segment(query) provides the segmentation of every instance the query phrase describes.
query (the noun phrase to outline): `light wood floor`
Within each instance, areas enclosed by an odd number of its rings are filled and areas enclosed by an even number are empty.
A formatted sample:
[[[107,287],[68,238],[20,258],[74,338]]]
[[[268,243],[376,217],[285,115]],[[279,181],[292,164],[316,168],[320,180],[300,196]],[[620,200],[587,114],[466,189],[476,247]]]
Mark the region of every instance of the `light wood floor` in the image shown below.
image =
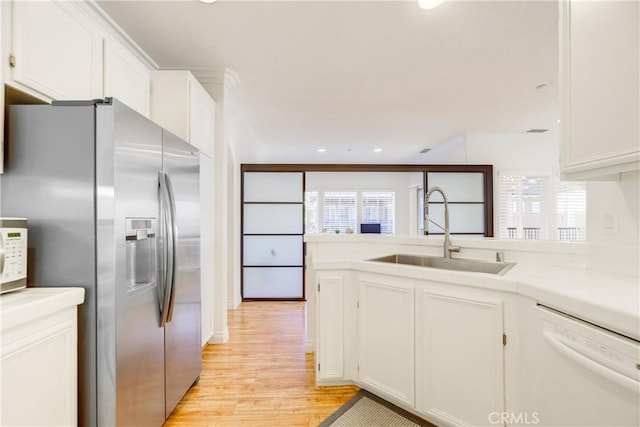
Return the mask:
[[[316,426],[355,394],[358,390],[356,386],[333,387],[314,387],[313,355],[304,353],[305,334],[304,302],[245,302],[237,309],[228,312],[230,338],[228,343],[223,345],[208,345],[203,354],[203,367],[200,382],[189,391],[165,424],[166,427],[192,426]]]

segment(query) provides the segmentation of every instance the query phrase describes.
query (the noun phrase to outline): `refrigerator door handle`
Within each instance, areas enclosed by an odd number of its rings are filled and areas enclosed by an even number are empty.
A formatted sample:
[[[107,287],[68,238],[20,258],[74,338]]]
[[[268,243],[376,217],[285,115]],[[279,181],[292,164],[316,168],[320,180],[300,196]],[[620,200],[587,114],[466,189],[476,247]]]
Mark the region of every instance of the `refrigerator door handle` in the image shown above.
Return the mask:
[[[162,262],[162,268],[160,277],[163,283],[162,284],[163,295],[161,296],[160,307],[161,316],[160,317],[160,327],[164,326],[167,322],[169,311],[172,284],[169,279],[173,272],[171,271],[173,266],[170,260],[170,249],[173,244],[170,240],[172,239],[172,234],[170,228],[171,217],[170,216],[170,204],[166,180],[165,176],[163,172],[159,172],[159,194],[161,214],[161,238],[162,246],[161,250]]]
[[[171,234],[171,243],[168,247],[169,251],[169,265],[171,268],[170,273],[168,277],[170,281],[170,292],[167,322],[171,322],[175,303],[176,271],[177,257],[178,229],[176,219],[176,212],[175,199],[171,179],[169,174],[165,172],[165,181],[169,203],[168,208],[170,212],[170,225],[169,234]]]

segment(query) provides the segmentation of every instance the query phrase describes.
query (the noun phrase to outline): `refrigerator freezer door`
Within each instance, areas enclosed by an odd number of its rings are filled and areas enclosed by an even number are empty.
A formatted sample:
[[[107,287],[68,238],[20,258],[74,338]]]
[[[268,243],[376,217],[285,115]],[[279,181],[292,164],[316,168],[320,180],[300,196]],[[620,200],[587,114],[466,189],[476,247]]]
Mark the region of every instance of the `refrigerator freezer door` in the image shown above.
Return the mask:
[[[165,365],[166,399],[165,410],[168,417],[189,388],[198,380],[201,369],[200,268],[200,224],[199,189],[199,157],[196,149],[168,132],[163,130],[163,168],[169,183],[168,187],[172,189],[175,215],[175,227],[177,231],[176,266],[174,286],[169,319],[165,326]]]
[[[158,192],[158,173],[162,164],[162,129],[147,119],[116,101],[113,106],[98,106],[98,153],[113,153],[115,166],[113,184],[114,196],[114,242],[99,242],[99,254],[101,245],[113,245],[115,250],[115,274],[113,286],[115,299],[115,309],[109,312],[103,307],[98,312],[114,316],[113,321],[107,321],[104,325],[115,325],[115,351],[100,352],[99,367],[108,371],[97,381],[101,390],[108,386],[115,387],[115,420],[100,416],[103,425],[134,426],[161,426],[164,422],[164,334],[160,324],[158,273],[150,274],[132,284],[127,279],[128,273],[152,270],[157,271],[156,243],[148,241],[158,235],[159,215]],[[136,219],[142,220],[153,229],[147,229],[147,239],[142,232],[139,240],[127,239],[127,220]],[[101,122],[112,120],[113,137],[105,139],[104,144],[111,140],[113,145],[111,149],[100,144]],[[103,263],[99,255],[98,260],[98,277],[103,275],[102,269],[112,268],[108,263]],[[99,324],[98,337],[108,338],[114,331],[101,329]],[[109,297],[105,295],[98,299],[99,304],[109,304]],[[115,373],[115,378],[104,378],[110,371]],[[108,132],[109,124],[104,123],[104,133]],[[105,384],[104,380],[115,381],[115,384]],[[100,406],[107,403],[99,397]],[[108,277],[108,272],[104,272],[104,277]],[[116,360],[108,360],[114,356]]]
[[[14,105],[9,108],[9,134],[5,173],[2,177],[2,212],[3,216],[27,217],[29,221],[29,282],[44,286],[79,286],[85,288],[85,303],[79,306],[78,319],[79,425],[96,425],[96,338],[95,334],[97,319],[95,308],[96,286],[94,199],[95,147],[93,140],[95,133],[95,110],[93,106],[80,106],[59,108],[48,105]]]

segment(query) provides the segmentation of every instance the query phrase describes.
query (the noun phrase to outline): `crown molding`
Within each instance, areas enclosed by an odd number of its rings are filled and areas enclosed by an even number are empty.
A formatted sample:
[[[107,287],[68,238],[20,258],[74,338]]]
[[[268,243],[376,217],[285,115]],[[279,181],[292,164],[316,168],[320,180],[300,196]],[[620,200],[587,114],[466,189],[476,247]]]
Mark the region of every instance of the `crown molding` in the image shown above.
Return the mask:
[[[215,84],[224,85],[225,88],[231,89],[239,85],[240,81],[239,77],[236,72],[226,67],[224,68],[191,68],[189,69],[196,78],[203,84]]]
[[[81,1],[75,0],[71,2],[95,23],[108,36],[125,46],[128,50],[142,61],[150,69],[155,70],[160,69],[158,65],[130,36],[102,9],[95,0],[87,0]]]

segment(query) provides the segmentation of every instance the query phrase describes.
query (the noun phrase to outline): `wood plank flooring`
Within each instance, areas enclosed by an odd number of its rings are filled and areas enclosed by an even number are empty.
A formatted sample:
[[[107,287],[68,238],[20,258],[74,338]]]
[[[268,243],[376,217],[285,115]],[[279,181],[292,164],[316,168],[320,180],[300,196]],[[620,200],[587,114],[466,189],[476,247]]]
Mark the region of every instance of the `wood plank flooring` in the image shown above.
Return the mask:
[[[203,352],[203,369],[199,383],[188,392],[166,423],[165,427],[190,426],[316,426],[355,394],[359,388],[353,386],[331,387],[314,387],[313,355],[304,353],[305,333],[305,311],[303,302],[245,302],[236,310],[229,310],[228,315],[230,337],[229,342],[223,345],[208,345]]]

